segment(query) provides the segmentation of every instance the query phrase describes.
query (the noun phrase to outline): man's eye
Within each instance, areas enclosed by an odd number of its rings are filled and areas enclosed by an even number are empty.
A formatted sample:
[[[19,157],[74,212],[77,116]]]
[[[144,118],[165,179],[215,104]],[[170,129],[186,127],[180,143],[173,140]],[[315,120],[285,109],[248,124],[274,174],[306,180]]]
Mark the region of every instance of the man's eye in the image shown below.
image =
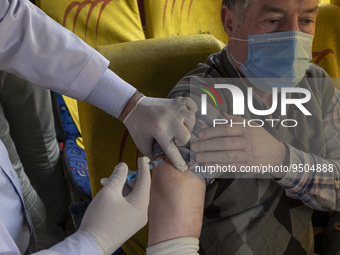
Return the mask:
[[[272,19],[274,20],[268,20],[267,22],[272,25],[275,25],[280,23],[280,20],[276,19]]]
[[[301,23],[305,25],[309,25],[315,23],[313,19],[304,19],[300,21]]]
[[[265,32],[269,33],[274,32],[279,29],[279,28],[282,24],[283,20],[279,18],[270,18],[263,20],[261,23],[261,27]]]

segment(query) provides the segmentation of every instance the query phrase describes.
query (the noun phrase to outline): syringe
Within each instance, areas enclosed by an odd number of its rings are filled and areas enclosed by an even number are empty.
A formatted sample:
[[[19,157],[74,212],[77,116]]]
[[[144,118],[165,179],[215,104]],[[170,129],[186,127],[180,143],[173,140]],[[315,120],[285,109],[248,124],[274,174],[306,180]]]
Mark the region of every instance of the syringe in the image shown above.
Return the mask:
[[[135,179],[138,175],[138,170],[135,171],[131,174],[128,175],[125,183],[128,184],[131,180]],[[163,159],[158,159],[160,160],[151,161],[149,164],[149,168],[150,170],[156,166],[163,161],[161,160]]]

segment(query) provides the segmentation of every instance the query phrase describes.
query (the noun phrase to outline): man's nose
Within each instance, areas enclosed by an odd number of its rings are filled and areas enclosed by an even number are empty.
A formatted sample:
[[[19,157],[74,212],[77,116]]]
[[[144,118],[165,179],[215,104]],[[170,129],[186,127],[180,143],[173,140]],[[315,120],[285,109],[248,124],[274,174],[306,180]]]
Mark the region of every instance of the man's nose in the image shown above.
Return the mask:
[[[287,19],[285,23],[281,26],[280,31],[280,32],[289,31],[301,31],[299,24],[299,21],[297,17],[292,17],[288,19]]]

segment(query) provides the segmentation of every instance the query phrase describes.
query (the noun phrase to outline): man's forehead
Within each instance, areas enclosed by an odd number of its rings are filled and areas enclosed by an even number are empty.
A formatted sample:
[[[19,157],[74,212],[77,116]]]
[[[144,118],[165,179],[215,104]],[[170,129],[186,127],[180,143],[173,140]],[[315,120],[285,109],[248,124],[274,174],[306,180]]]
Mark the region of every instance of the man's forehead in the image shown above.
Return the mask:
[[[298,9],[302,12],[313,12],[317,11],[318,7],[318,0],[284,0],[286,1],[280,0],[250,0],[250,4],[248,7],[251,9],[256,10],[262,12],[285,12],[293,8]]]

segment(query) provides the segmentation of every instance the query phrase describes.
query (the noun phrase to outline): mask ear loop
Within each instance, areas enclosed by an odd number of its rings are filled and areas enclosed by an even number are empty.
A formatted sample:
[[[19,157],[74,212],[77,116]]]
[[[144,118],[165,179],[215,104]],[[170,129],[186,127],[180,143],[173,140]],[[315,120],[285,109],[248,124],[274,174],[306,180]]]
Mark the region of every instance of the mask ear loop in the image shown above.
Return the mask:
[[[244,65],[243,64],[239,62],[235,59],[231,53],[230,51],[230,55],[233,61],[240,65]]]
[[[254,41],[254,39],[242,39],[233,37],[229,37],[229,39],[233,39],[233,40],[245,42]],[[231,53],[230,51],[230,53],[231,57],[233,61],[240,65],[244,65],[243,64],[239,62],[235,59]]]
[[[246,42],[253,41],[253,39],[242,39],[233,37],[229,37],[229,38],[234,40]]]

